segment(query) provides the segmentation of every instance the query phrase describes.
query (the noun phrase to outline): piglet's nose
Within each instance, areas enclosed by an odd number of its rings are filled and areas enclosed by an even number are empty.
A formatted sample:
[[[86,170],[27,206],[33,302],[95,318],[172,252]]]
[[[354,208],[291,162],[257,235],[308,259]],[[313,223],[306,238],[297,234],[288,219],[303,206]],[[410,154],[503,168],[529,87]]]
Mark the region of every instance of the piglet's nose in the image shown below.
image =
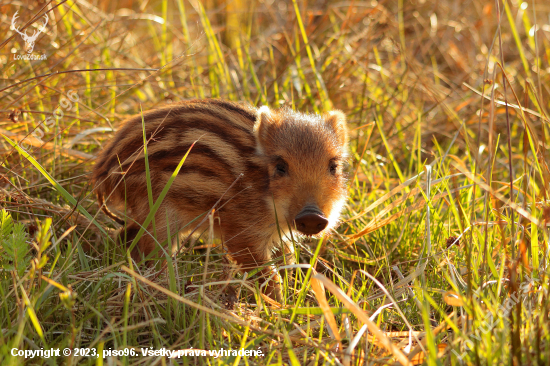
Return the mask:
[[[295,225],[297,229],[302,233],[306,235],[313,235],[317,234],[327,227],[328,221],[324,216],[324,214],[316,207],[308,206],[303,209],[295,218]]]

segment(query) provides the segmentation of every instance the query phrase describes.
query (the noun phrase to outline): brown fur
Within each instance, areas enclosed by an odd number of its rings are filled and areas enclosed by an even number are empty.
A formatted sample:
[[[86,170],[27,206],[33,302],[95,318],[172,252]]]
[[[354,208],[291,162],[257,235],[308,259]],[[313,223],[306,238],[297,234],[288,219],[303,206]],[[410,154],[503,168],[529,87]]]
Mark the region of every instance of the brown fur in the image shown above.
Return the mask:
[[[144,113],[148,158],[153,195],[155,201],[188,148],[197,140],[155,217],[156,239],[145,233],[132,255],[135,259],[148,254],[159,244],[167,241],[167,218],[171,233],[190,230],[199,220],[181,230],[195,218],[209,211],[221,197],[215,216],[215,234],[220,237],[234,259],[245,268],[255,268],[269,261],[276,246],[280,242],[276,221],[276,214],[282,235],[288,237],[295,218],[306,205],[316,205],[329,221],[324,233],[335,226],[346,197],[345,179],[342,166],[346,159],[347,133],[345,118],[341,112],[335,111],[322,116],[298,113],[287,109],[274,111],[264,107],[257,109],[250,106],[219,100],[195,100],[175,104]],[[93,174],[93,178],[101,205],[104,197],[114,207],[127,212],[126,240],[131,241],[149,213],[143,144],[142,115],[128,119],[112,140],[99,155]]]

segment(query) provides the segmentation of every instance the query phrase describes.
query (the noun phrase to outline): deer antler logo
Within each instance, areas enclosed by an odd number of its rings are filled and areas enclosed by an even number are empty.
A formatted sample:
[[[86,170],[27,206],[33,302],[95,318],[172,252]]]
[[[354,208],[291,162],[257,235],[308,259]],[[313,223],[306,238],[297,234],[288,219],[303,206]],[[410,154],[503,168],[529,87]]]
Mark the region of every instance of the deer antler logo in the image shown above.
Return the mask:
[[[48,23],[49,18],[48,18],[47,14],[44,14],[45,21],[31,36],[27,35],[26,30],[23,34],[16,26],[16,21],[18,17],[18,10],[12,17],[11,27],[19,34],[20,34],[25,42],[25,46],[29,54],[33,51],[35,42],[38,37],[41,33],[45,31],[45,28]]]

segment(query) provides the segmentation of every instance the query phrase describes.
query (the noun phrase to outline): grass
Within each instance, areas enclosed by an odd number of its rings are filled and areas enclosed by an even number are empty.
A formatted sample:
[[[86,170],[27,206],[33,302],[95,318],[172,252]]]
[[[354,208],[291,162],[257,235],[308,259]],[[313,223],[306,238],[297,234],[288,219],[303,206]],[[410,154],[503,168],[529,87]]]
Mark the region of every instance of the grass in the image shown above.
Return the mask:
[[[169,364],[167,356],[142,355],[142,349],[199,350],[261,350],[263,356],[225,355],[210,357],[185,356],[176,362],[186,364],[382,365],[386,364],[471,365],[547,365],[550,361],[548,278],[550,204],[549,108],[550,92],[550,8],[543,2],[380,1],[354,2],[193,1],[109,1],[68,1],[1,3],[0,80],[1,185],[0,292],[0,364]],[[149,269],[131,262],[125,248],[115,245],[111,236],[119,226],[99,211],[89,180],[94,157],[125,117],[169,102],[198,97],[215,97],[313,112],[341,109],[347,114],[351,131],[350,194],[339,230],[321,240],[295,244],[298,266],[285,269],[283,305],[260,297],[257,283],[250,282],[224,259],[224,253],[205,232],[198,242],[182,242],[182,252],[159,273],[162,263]],[[47,57],[42,62],[15,59],[25,53],[22,37],[10,30],[11,16],[19,9],[19,24],[30,36],[45,10],[50,18],[45,33],[38,36],[33,53]],[[36,350],[68,347],[110,352],[106,359],[76,355],[26,359],[11,355],[11,349]],[[233,307],[226,308],[220,279],[229,272],[240,295]],[[138,356],[112,352],[131,348]],[[14,146],[26,137],[23,147]]]

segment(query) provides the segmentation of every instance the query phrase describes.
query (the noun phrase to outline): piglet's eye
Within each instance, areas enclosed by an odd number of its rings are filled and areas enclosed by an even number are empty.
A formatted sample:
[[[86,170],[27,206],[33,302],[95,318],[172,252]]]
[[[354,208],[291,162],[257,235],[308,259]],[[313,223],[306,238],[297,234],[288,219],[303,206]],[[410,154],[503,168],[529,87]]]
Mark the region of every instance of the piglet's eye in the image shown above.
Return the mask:
[[[279,176],[283,176],[287,174],[288,173],[288,169],[287,165],[283,162],[281,162],[276,165],[275,173]]]
[[[335,162],[330,162],[329,167],[330,172],[333,176],[334,175],[337,173],[338,164]]]

